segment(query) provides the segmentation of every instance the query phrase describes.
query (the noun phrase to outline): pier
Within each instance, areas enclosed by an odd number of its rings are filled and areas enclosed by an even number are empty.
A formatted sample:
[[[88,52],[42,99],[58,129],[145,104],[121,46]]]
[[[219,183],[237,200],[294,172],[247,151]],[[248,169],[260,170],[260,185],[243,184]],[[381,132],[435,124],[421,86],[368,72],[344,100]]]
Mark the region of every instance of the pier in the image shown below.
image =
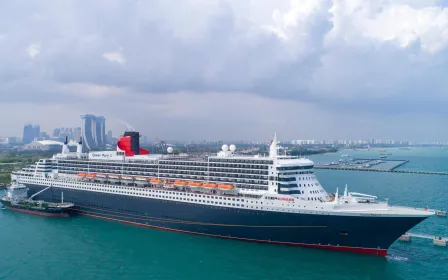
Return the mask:
[[[343,170],[350,171],[361,171],[378,172],[401,173],[415,174],[428,175],[448,175],[448,172],[429,171],[409,170],[403,170],[398,168],[410,162],[409,160],[397,159],[377,159],[359,158],[355,158],[348,161],[344,161],[335,163],[322,165],[323,164],[317,164],[313,167],[316,169]],[[380,167],[376,165],[378,165],[385,162],[397,162],[392,166],[384,167]]]
[[[448,240],[446,237],[438,236],[432,236],[423,234],[419,234],[407,233],[403,235],[397,240],[404,242],[411,242],[411,237],[413,237],[431,240],[434,242],[432,242],[434,246],[443,247],[447,247],[447,244]]]
[[[362,167],[340,166],[331,166],[317,165],[313,168],[318,169],[325,169],[338,170],[359,171],[381,172],[398,173],[420,174],[429,175],[448,175],[448,172],[425,171],[409,170],[397,170],[396,167],[388,169],[389,168],[366,168]]]

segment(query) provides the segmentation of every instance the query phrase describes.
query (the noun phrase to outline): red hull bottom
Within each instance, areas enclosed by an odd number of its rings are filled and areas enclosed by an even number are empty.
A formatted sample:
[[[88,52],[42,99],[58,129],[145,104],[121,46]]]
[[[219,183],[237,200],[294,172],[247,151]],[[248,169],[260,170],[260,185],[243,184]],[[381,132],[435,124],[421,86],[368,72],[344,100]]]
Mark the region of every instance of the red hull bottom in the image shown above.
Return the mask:
[[[66,213],[48,213],[35,211],[23,209],[9,207],[7,206],[4,207],[6,208],[13,211],[29,214],[46,217],[68,217],[70,216]]]
[[[301,243],[280,242],[276,241],[271,241],[252,239],[233,237],[227,236],[223,236],[208,234],[186,231],[167,228],[138,223],[122,220],[110,218],[84,213],[80,211],[76,211],[81,215],[87,216],[99,219],[113,221],[132,225],[163,230],[175,232],[187,233],[190,234],[230,239],[260,243],[275,244],[294,246],[329,250],[346,252],[366,254],[379,256],[384,257],[387,255],[388,250],[384,249],[365,248],[359,247],[334,246],[328,245],[309,244]]]

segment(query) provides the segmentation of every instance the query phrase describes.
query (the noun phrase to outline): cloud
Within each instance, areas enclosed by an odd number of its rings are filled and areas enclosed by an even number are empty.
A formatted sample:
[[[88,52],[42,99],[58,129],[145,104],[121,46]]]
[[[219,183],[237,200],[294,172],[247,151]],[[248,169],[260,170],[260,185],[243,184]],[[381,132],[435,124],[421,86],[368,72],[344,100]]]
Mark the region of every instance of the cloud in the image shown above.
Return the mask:
[[[424,114],[425,118],[446,117],[447,81],[443,74],[448,70],[447,56],[448,34],[448,9],[445,2],[432,0],[281,0],[277,1],[257,0],[194,0],[174,1],[100,0],[92,2],[70,0],[54,2],[22,1],[5,2],[0,12],[0,101],[17,104],[34,102],[44,104],[81,104],[102,102],[103,106],[111,108],[124,100],[165,100],[185,121],[196,120],[196,116],[219,120],[212,112],[203,109],[200,113],[188,110],[170,97],[188,96],[200,103],[201,98],[210,102],[228,98],[253,98],[301,106],[305,104],[314,111],[335,113],[341,111],[350,112],[355,119],[366,113],[375,117],[408,114]],[[262,113],[259,117],[269,123],[268,117]],[[202,107],[220,106],[209,102]]]
[[[115,62],[121,64],[125,63],[126,61],[125,57],[120,53],[122,52],[107,52],[102,55],[103,57],[104,58],[112,62]]]
[[[28,55],[32,58],[33,58],[40,53],[40,46],[37,44],[32,44],[28,46],[27,51]]]

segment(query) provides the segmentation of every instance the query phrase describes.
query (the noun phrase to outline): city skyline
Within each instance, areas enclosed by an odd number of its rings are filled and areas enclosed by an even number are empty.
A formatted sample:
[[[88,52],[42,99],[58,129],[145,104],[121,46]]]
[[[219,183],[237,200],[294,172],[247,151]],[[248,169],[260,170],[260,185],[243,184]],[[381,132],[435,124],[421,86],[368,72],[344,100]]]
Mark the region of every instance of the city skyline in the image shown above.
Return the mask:
[[[90,149],[105,148],[106,144],[113,145],[117,142],[117,139],[113,134],[112,130],[108,129],[106,134],[105,117],[88,114],[83,114],[80,119],[88,118],[94,120],[87,125],[93,129],[89,132],[83,134],[82,127],[57,127],[52,129],[52,133],[48,133],[40,130],[40,124],[25,124],[23,128],[23,138],[13,136],[5,137],[0,135],[0,145],[10,144],[14,145],[29,144],[32,142],[44,140],[50,140],[62,143],[67,138],[69,142],[76,143],[83,137],[84,147]],[[375,138],[361,139],[356,139],[278,139],[279,143],[285,145],[324,145],[347,146],[396,146],[429,145],[448,145],[448,141],[412,141],[408,139],[385,139]],[[175,145],[192,143],[209,145],[214,144],[221,145],[225,143],[242,144],[266,144],[270,139],[255,140],[253,139],[198,139],[194,140],[176,139],[161,139],[157,137],[148,139],[147,135],[141,135],[141,142],[147,144],[151,143],[155,144],[161,141],[167,141]],[[134,131],[133,127],[126,123],[126,128],[122,133],[114,134],[118,137],[123,135],[125,131]],[[102,140],[95,134],[103,132]],[[96,124],[97,120],[99,123],[98,130]],[[86,137],[87,133],[91,135]],[[30,137],[30,133],[34,135]],[[83,123],[84,127],[87,124]]]
[[[371,140],[375,140],[380,141],[376,144],[390,144],[396,142],[407,142],[423,144],[426,143],[436,144],[440,143],[444,144],[448,143],[448,139],[435,140],[431,139],[418,140],[405,138],[392,138],[388,137],[382,138],[372,137],[372,136],[363,138],[354,136],[354,138],[344,138],[340,137],[330,138],[302,138],[298,137],[292,138],[279,138],[279,140],[284,142],[305,141],[325,143],[338,143],[345,142],[351,144],[359,143],[360,144],[372,144]],[[199,138],[193,139],[171,138],[164,138],[157,135],[145,135],[141,133],[142,136],[149,141],[154,141],[156,142],[160,140],[171,141],[176,141],[184,143],[191,142],[212,141],[233,141],[257,143],[268,141],[272,138],[274,133],[272,133],[264,138],[256,139],[258,138],[220,138]],[[111,139],[110,134],[111,132],[115,136],[123,135],[125,131],[140,131],[126,121],[120,120],[115,120],[115,127],[119,127],[114,132],[110,127],[110,122],[108,122],[108,127],[103,127],[104,135],[104,139],[109,140]],[[43,128],[41,134],[45,133],[49,140],[50,135],[54,134],[56,130],[60,130],[63,135],[65,130],[74,130],[78,129],[81,130],[82,125],[82,117],[81,120],[81,127],[64,127],[48,128],[49,134]],[[23,139],[18,136],[12,135],[2,135],[0,130],[0,138],[12,138]],[[81,114],[81,116],[91,116],[95,118],[98,117],[105,120],[104,116],[98,116],[91,114]],[[79,136],[71,139],[78,142]],[[37,126],[40,130],[41,124],[35,124],[32,126]],[[32,124],[26,123],[25,127]],[[82,136],[81,131],[79,131],[79,135]],[[40,134],[40,138],[44,138]]]
[[[113,135],[118,136],[123,135],[125,131],[132,131],[136,129],[129,124],[122,121],[122,132],[114,134],[111,129],[107,128],[105,124],[106,119],[102,116],[98,116],[91,114],[81,114],[82,127],[59,127],[49,129],[50,133],[41,129],[39,124],[25,124],[22,129],[23,133],[22,135],[25,136],[26,131],[34,133],[33,136],[26,141],[26,137],[20,137],[12,135],[6,136],[0,134],[0,138],[12,138],[14,143],[20,138],[26,144],[35,139],[47,140],[50,139],[63,141],[67,135],[69,140],[78,141],[81,137],[88,142],[92,142],[95,148],[104,147],[105,143],[111,143]],[[416,141],[408,139],[395,139],[387,138],[383,139],[379,138],[370,137],[365,139],[359,138],[348,139],[338,138],[333,138],[323,139],[319,138],[313,139],[300,139],[296,138],[290,139],[278,139],[280,142],[296,144],[383,144],[392,145],[396,144],[417,143],[421,144],[428,143],[440,143],[447,144],[448,140],[436,141]],[[229,138],[219,139],[215,138],[203,139],[175,139],[161,138],[157,136],[148,136],[142,134],[142,137],[148,140],[156,142],[160,140],[178,141],[186,143],[190,141],[197,142],[232,141],[255,143],[261,143],[267,141],[273,137],[262,139],[233,139]],[[94,120],[89,126],[94,130],[94,135],[88,136],[88,138],[81,128],[87,125],[82,120],[86,118]],[[104,134],[97,140],[96,134]],[[98,120],[100,124],[97,128],[95,121]],[[92,138],[89,140],[85,139]]]
[[[18,139],[21,139],[23,144],[27,144],[35,140],[58,140],[62,142],[67,138],[72,141],[77,142],[82,136],[87,149],[103,147],[107,144],[114,144],[112,130],[108,129],[106,134],[105,117],[89,114],[85,114],[80,116],[83,121],[83,127],[87,127],[89,131],[83,132],[82,127],[59,127],[53,128],[51,134],[40,130],[40,124],[25,124],[23,129],[24,131],[22,138],[14,136],[6,137],[0,137],[4,141],[11,137],[13,143],[19,143]],[[388,139],[370,138],[368,139],[278,139],[279,143],[283,143],[297,145],[327,145],[331,144],[340,145],[401,145],[424,144],[440,144],[447,145],[448,141],[426,141],[414,142],[407,139]],[[192,142],[201,143],[210,143],[226,141],[233,141],[236,143],[263,143],[269,140],[239,139],[197,139]],[[157,137],[150,139],[145,135],[141,135],[143,142],[151,141],[149,142],[156,142],[162,140]],[[193,140],[179,139],[163,139],[166,140],[184,143],[187,143]],[[118,133],[117,136],[123,135],[125,131],[134,130],[128,123],[127,128],[123,133]],[[28,141],[25,135],[31,133],[35,136],[28,136]],[[103,134],[103,136],[98,136],[97,133]],[[87,118],[89,122],[84,121]]]
[[[80,122],[73,117],[90,111],[108,117],[108,127],[118,134],[123,130],[125,121],[150,138],[195,140],[202,139],[268,139],[275,131],[283,139],[407,139],[411,141],[444,141],[448,139],[448,131],[445,127],[448,82],[444,77],[448,64],[448,37],[440,35],[448,32],[448,0],[417,1],[409,0],[370,1],[362,0],[352,2],[324,0],[300,1],[281,0],[277,1],[222,0],[197,1],[185,0],[170,6],[163,1],[101,0],[89,5],[74,1],[46,4],[31,0],[26,7],[17,2],[6,3],[0,13],[0,22],[5,28],[0,31],[0,56],[3,66],[0,75],[0,118],[7,121],[0,123],[0,136],[19,136],[24,123],[39,123],[43,131],[51,132],[54,127],[78,127]]]

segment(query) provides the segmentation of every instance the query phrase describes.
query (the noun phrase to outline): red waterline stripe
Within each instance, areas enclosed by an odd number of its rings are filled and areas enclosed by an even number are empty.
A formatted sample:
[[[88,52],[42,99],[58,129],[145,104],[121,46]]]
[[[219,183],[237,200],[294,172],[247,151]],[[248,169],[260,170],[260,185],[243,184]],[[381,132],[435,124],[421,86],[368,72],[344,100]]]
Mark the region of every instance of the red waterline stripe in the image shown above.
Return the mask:
[[[314,244],[296,243],[273,241],[250,239],[236,237],[215,235],[211,234],[200,233],[168,228],[156,226],[133,222],[110,218],[89,214],[78,212],[80,216],[81,215],[87,216],[99,219],[119,222],[132,225],[163,230],[168,231],[184,233],[198,235],[215,237],[227,239],[231,239],[245,241],[260,243],[276,244],[293,246],[322,249],[338,251],[366,254],[382,256],[383,257],[387,255],[387,249],[376,249],[372,248],[352,247],[342,246],[322,245]]]
[[[14,208],[9,207],[5,206],[7,209],[18,212],[40,216],[47,217],[68,217],[69,215],[65,213],[66,214],[52,213],[47,213],[34,211],[22,209]]]

